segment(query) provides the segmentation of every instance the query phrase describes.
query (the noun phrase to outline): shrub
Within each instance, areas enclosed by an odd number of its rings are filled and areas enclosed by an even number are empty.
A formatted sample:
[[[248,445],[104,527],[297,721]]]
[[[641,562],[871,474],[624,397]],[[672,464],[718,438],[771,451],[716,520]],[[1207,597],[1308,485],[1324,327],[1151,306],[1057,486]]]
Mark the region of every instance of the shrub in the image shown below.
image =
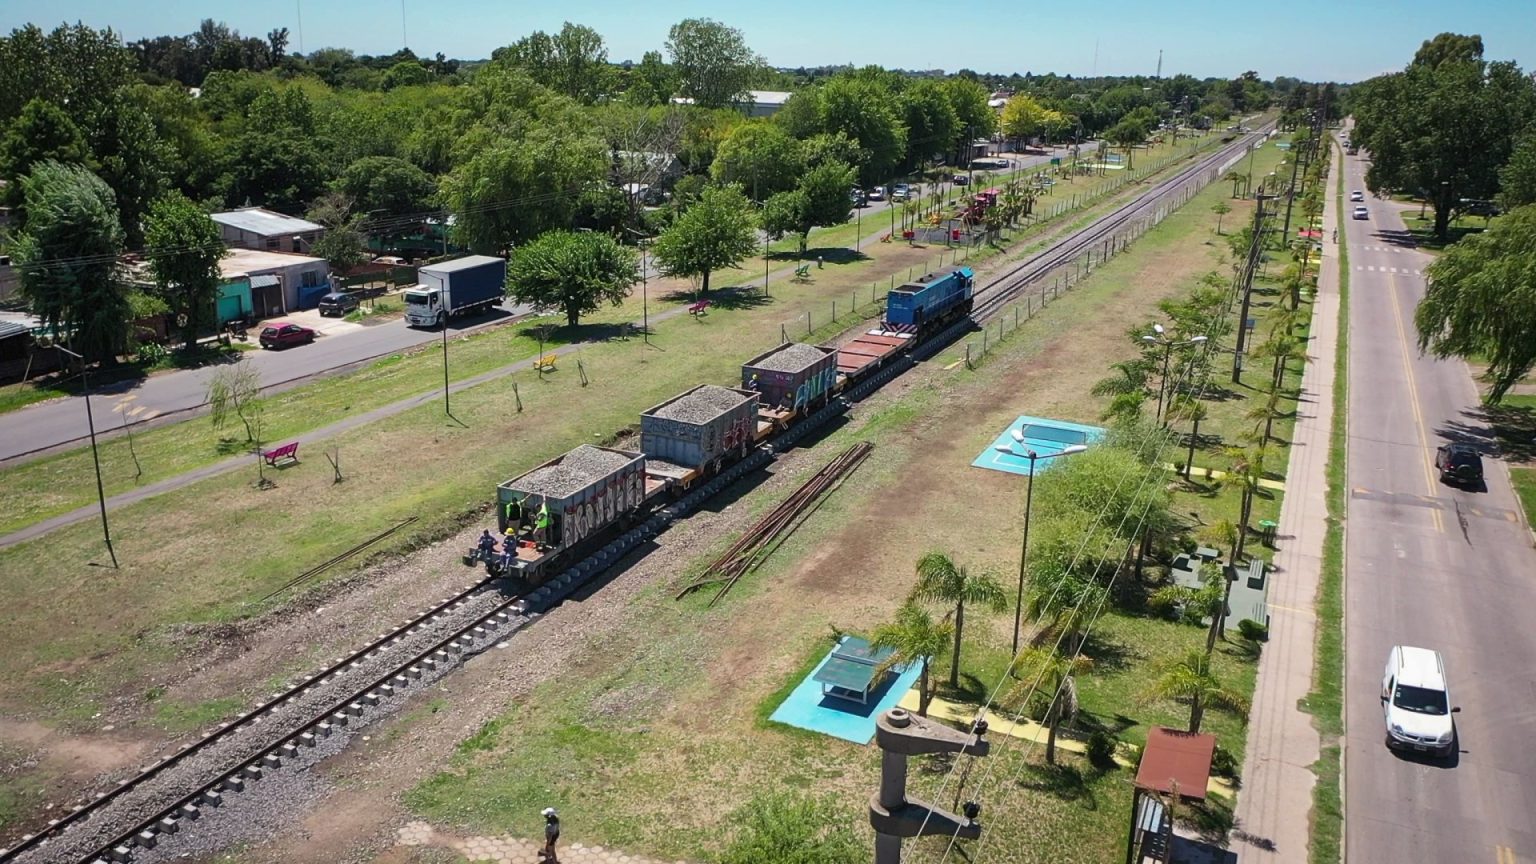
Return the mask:
[[[1103,768],[1113,767],[1117,741],[1113,735],[1103,730],[1092,732],[1086,743],[1086,755],[1090,763],[1096,767]]]
[[[1268,627],[1250,619],[1239,620],[1238,627],[1239,634],[1242,639],[1253,642],[1260,642],[1267,641]]]
[[[1214,751],[1211,766],[1212,773],[1218,776],[1231,779],[1237,776],[1239,768],[1236,758],[1230,751],[1218,745]]]

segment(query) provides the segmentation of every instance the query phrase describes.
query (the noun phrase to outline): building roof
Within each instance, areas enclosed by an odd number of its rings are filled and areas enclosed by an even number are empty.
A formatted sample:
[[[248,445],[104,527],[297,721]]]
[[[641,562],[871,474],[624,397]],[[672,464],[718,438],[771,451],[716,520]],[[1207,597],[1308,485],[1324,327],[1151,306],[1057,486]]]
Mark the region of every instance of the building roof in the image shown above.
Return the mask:
[[[0,341],[24,335],[30,333],[32,328],[18,321],[0,320]]]
[[[503,259],[491,256],[479,255],[472,255],[420,267],[419,271],[433,273],[445,273],[461,271],[494,262],[504,263]]]
[[[315,264],[325,265],[325,259],[297,254],[237,248],[231,248],[220,262],[221,277],[228,279],[249,275],[254,276],[288,268],[296,265]]]
[[[280,236],[298,234],[324,230],[319,224],[303,219],[278,213],[257,207],[252,207],[212,214],[211,218],[218,223],[263,236]]]
[[[265,274],[250,277],[250,284],[253,289],[256,288],[273,286],[279,284],[280,280],[275,274]]]
[[[1206,796],[1215,745],[1215,735],[1194,733],[1153,726],[1148,732],[1146,745],[1135,780],[1136,788],[1170,794],[1176,782],[1179,795],[1184,798],[1203,800]]]
[[[790,91],[749,90],[747,101],[759,105],[783,105],[794,95]]]

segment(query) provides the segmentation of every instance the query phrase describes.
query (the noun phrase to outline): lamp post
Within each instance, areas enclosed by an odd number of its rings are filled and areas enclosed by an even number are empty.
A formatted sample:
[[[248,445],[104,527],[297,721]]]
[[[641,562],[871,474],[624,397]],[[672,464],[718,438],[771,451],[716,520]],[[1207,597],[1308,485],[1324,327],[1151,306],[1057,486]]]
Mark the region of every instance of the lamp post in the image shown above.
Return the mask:
[[[1035,450],[1025,447],[1022,453],[1017,452],[1009,445],[997,445],[994,449],[999,453],[1027,458],[1030,462],[1029,485],[1026,494],[1026,506],[1017,587],[1012,656],[1018,656],[1022,618],[1022,598],[1027,562],[1027,555],[1032,503],[1032,494],[1036,463],[1047,459],[1077,454],[1083,452],[1087,449],[1084,445],[1073,445],[1055,453],[1038,454]],[[1022,429],[1015,429],[1010,431],[1015,441],[1022,446],[1025,440]]]
[[[88,429],[91,445],[100,513],[105,544],[115,570],[119,568],[112,542],[105,503],[104,490],[89,394],[88,372],[83,356],[67,348],[56,344],[54,347],[59,351],[81,361],[82,387],[88,423]]]
[[[642,252],[642,302],[643,318],[642,331],[644,343],[649,346],[648,305],[648,250],[653,238],[633,229],[627,227],[624,229],[638,238],[637,243]],[[765,293],[766,289],[766,237],[765,239]]]
[[[1171,340],[1166,337],[1165,330],[1161,324],[1154,324],[1154,334],[1142,336],[1142,340],[1150,344],[1164,346],[1164,359],[1159,389],[1156,420],[1161,423],[1172,348],[1201,344],[1207,341],[1208,337],[1204,335],[1198,335],[1186,340]]]

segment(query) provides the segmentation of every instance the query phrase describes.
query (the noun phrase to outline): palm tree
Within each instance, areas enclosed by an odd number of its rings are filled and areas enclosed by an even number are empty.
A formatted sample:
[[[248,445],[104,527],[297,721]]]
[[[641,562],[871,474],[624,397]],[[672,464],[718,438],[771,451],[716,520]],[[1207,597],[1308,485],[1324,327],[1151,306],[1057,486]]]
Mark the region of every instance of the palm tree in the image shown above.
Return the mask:
[[[1216,233],[1221,236],[1222,233],[1221,227],[1223,217],[1230,212],[1232,208],[1224,201],[1218,201],[1211,206],[1211,211],[1218,216],[1218,222],[1216,228]]]
[[[1181,619],[1199,621],[1210,618],[1205,653],[1213,652],[1217,635],[1223,628],[1223,623],[1230,596],[1231,583],[1220,566],[1203,562],[1200,567],[1201,588],[1193,588],[1177,585],[1168,585],[1151,594],[1150,602],[1160,608],[1182,607]]]
[[[1236,198],[1240,197],[1238,192],[1239,186],[1245,182],[1247,178],[1246,175],[1239,172],[1234,169],[1228,172],[1223,178],[1223,180],[1233,182],[1233,189],[1232,198]]]
[[[1025,614],[1039,626],[1032,638],[1037,644],[1054,640],[1074,651],[1086,630],[1089,622],[1105,598],[1105,587],[1066,572],[1053,569],[1032,573],[1025,597]]]
[[[973,574],[942,552],[932,551],[923,556],[916,564],[918,581],[912,592],[912,599],[954,604],[954,644],[949,680],[949,687],[957,688],[966,604],[972,603],[994,612],[1005,611],[1007,604],[1007,593],[994,574],[987,572]]]
[[[1237,545],[1233,551],[1231,563],[1235,566],[1243,552],[1252,512],[1253,499],[1259,488],[1264,472],[1264,460],[1267,455],[1267,448],[1262,445],[1251,449],[1227,448],[1226,453],[1232,462],[1221,482],[1225,486],[1239,489],[1241,497]]]
[[[1191,706],[1189,731],[1198,734],[1206,707],[1226,710],[1246,720],[1249,703],[1241,694],[1225,688],[1212,670],[1210,656],[1198,649],[1193,649],[1182,657],[1164,667],[1163,671],[1148,689],[1146,696],[1153,698],[1189,699]]]
[[[1002,701],[1004,709],[1040,717],[1048,732],[1045,755],[1048,764],[1055,764],[1056,741],[1061,723],[1075,717],[1079,709],[1076,678],[1091,669],[1092,661],[1079,655],[1064,657],[1053,651],[1040,648],[1030,648],[1020,653],[1015,664],[1019,672],[1019,679]]]
[[[1116,373],[1095,383],[1091,389],[1092,396],[1113,396],[1137,393],[1144,395],[1149,390],[1148,382],[1154,367],[1145,357],[1112,363],[1110,369]]]
[[[1205,403],[1195,398],[1185,395],[1174,402],[1169,411],[1170,418],[1174,420],[1186,420],[1192,423],[1184,475],[1187,480],[1191,477],[1193,460],[1199,436],[1200,422],[1205,419],[1208,413]]]
[[[1282,415],[1281,394],[1276,390],[1271,390],[1264,396],[1263,400],[1245,412],[1245,417],[1255,423],[1254,431],[1260,443],[1266,443],[1271,439],[1272,423]],[[1262,434],[1257,434],[1261,423],[1263,428]]]
[[[953,626],[947,619],[936,622],[925,609],[909,601],[899,609],[894,620],[876,628],[871,641],[872,648],[893,648],[893,653],[876,667],[874,680],[878,681],[895,666],[920,662],[919,697],[919,714],[925,716],[934,693],[930,685],[930,660],[948,646]]]

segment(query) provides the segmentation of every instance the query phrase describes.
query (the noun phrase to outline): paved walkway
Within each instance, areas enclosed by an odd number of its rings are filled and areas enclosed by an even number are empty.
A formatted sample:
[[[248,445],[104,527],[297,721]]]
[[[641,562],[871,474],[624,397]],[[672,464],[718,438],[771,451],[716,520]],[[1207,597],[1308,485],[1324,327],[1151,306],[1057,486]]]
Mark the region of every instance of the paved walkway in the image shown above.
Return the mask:
[[[397,843],[402,846],[421,847],[432,846],[452,850],[470,862],[494,862],[498,864],[542,864],[542,842],[509,836],[480,836],[464,838],[439,832],[426,822],[411,822],[397,830]],[[562,842],[556,849],[560,864],[664,864],[660,861],[598,846]],[[675,864],[686,864],[680,860]]]
[[[1320,580],[1326,524],[1327,462],[1333,413],[1333,388],[1340,317],[1337,245],[1331,242],[1324,246],[1308,354],[1287,474],[1289,490],[1282,504],[1269,596],[1272,612],[1269,639],[1261,655],[1249,723],[1247,747],[1232,843],[1242,862],[1307,862],[1310,814],[1315,777],[1309,768],[1320,755],[1320,737],[1310,717],[1297,706],[1311,689],[1316,631],[1315,600]],[[1323,236],[1331,238],[1338,219],[1332,188],[1343,166],[1335,152],[1323,220]]]

